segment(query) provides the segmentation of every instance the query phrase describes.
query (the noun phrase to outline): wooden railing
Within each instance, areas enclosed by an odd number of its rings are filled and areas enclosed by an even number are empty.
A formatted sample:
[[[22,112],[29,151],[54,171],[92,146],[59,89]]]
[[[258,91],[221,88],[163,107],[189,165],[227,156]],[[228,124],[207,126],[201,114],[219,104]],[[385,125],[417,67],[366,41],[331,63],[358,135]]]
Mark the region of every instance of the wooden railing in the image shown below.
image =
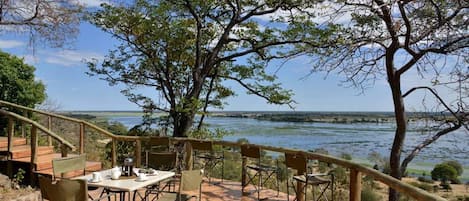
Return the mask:
[[[0,115],[8,117],[7,132],[7,149],[6,153],[9,154],[12,152],[15,123],[15,120],[20,122],[23,124],[27,124],[31,125],[31,129],[30,142],[31,151],[30,164],[36,164],[38,157],[38,153],[37,149],[38,145],[38,130],[42,131],[46,135],[52,139],[52,138],[58,141],[61,152],[62,157],[66,157],[69,150],[74,151],[76,147],[58,135],[53,132],[49,129],[32,120],[22,116],[15,113],[0,109]],[[10,175],[12,174],[12,170],[10,165],[8,165],[7,170],[7,174]],[[36,170],[34,165],[31,165],[31,174]],[[6,156],[10,159],[10,155]]]
[[[331,156],[299,150],[276,147],[250,144],[244,144],[233,142],[212,140],[213,144],[228,147],[236,147],[238,148],[243,145],[256,146],[260,147],[263,150],[284,153],[299,153],[305,155],[309,159],[316,160],[341,166],[350,170],[350,176],[349,197],[350,201],[360,201],[362,184],[361,180],[362,176],[367,175],[379,181],[403,194],[407,195],[418,201],[444,201],[445,199],[413,186],[405,183],[399,180],[375,170],[344,159],[338,158]],[[84,153],[84,137],[85,129],[92,129],[103,135],[112,139],[111,158],[113,167],[117,164],[116,159],[117,159],[116,146],[118,141],[135,142],[135,164],[138,166],[142,161],[142,143],[150,139],[150,137],[136,136],[129,136],[115,135],[89,122],[33,109],[18,105],[3,101],[0,101],[0,105],[12,107],[26,111],[41,114],[47,116],[49,122],[51,122],[51,118],[56,118],[76,123],[80,125],[79,134],[79,147],[80,153]],[[179,142],[184,143],[188,141],[205,141],[201,140],[184,138],[171,138],[171,141],[176,143]],[[56,135],[50,135],[56,138]]]

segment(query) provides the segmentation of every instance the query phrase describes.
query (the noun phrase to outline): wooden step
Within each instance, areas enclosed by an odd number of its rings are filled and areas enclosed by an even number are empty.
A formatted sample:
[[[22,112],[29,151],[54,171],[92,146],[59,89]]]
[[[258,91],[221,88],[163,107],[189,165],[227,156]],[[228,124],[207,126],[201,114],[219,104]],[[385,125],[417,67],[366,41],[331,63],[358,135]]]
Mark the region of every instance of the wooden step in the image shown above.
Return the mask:
[[[12,152],[11,150],[12,158],[12,159],[16,159],[20,158],[29,157],[31,156],[31,146],[29,145],[21,145],[17,146],[14,146]],[[54,147],[52,146],[39,146],[37,152],[38,156],[41,155],[51,154],[54,153]],[[0,152],[5,151],[7,151],[7,149],[5,146],[4,148],[0,148]]]
[[[87,161],[86,164],[86,174],[89,174],[87,173],[98,171],[102,169],[102,163],[100,162]],[[65,175],[64,174],[64,178],[70,178],[79,176],[83,175],[83,172],[81,171],[72,171],[74,172],[70,172]],[[51,175],[53,174],[53,170],[51,167],[50,169],[46,169],[38,171],[37,172],[37,173],[45,175]]]
[[[25,138],[13,137],[13,146],[26,145],[27,142]],[[0,137],[0,148],[7,148],[8,146],[8,137]]]

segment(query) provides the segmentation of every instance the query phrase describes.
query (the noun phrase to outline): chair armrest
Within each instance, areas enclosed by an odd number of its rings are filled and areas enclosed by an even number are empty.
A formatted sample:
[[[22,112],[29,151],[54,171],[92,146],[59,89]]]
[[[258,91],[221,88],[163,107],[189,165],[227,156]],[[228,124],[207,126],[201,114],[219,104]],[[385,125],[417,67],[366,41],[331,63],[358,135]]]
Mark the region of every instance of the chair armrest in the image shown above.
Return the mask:
[[[321,173],[310,173],[306,175],[309,176],[327,176],[331,174]]]

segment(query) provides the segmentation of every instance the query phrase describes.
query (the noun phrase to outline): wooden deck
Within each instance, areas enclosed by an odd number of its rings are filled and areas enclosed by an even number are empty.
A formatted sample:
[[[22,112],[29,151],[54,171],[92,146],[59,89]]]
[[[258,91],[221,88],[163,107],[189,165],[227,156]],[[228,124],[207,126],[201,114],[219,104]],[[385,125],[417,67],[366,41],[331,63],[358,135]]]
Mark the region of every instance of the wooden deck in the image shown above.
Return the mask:
[[[218,184],[219,180],[212,178],[211,182],[217,184],[209,184],[208,182],[204,182],[202,188],[202,201],[237,201],[253,201],[257,200],[257,192],[254,191],[254,187],[248,186],[247,190],[252,193],[249,195],[243,197],[241,191],[241,183],[237,182],[224,180],[223,183],[219,183]],[[276,190],[268,189],[263,189],[261,192],[261,200],[270,201],[287,201],[287,194],[280,192],[278,198]],[[98,197],[101,192],[101,189],[97,189],[96,191],[88,192],[94,197]],[[188,194],[192,194],[196,195],[198,192],[187,192]],[[290,200],[293,200],[294,196],[290,195]],[[143,190],[139,193],[143,194]],[[117,197],[119,201],[119,196],[117,196]],[[138,201],[141,199],[135,199]],[[127,198],[124,200],[128,200]]]

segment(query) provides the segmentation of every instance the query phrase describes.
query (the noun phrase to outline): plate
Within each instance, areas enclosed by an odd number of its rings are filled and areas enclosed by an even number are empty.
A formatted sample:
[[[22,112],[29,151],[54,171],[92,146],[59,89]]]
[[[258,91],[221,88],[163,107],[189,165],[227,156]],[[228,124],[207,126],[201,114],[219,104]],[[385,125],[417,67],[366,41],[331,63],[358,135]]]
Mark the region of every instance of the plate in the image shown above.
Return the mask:
[[[135,181],[139,182],[143,182],[148,180],[148,178],[144,179],[139,179],[138,177]]]
[[[95,180],[91,179],[87,181],[90,183],[97,183],[103,181],[101,180]]]
[[[154,170],[150,173],[145,174],[148,176],[155,176],[159,174],[158,171]]]

